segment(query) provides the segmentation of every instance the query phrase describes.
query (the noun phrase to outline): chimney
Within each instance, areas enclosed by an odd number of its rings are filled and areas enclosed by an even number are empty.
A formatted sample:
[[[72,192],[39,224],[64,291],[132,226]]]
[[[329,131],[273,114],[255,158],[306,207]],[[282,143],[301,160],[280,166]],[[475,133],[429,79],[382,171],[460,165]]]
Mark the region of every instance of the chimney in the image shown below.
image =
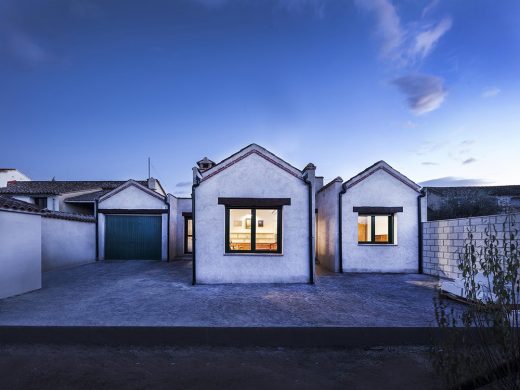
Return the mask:
[[[157,187],[157,180],[155,178],[151,177],[148,180],[148,188],[154,191],[156,191]]]
[[[18,182],[15,180],[9,180],[11,181],[7,181],[7,186],[12,185],[14,185]]]
[[[322,176],[316,176],[315,179],[316,192],[320,190],[323,187],[324,183],[324,177]]]
[[[206,157],[202,158],[204,159],[198,161],[197,164],[199,171],[202,172],[212,168],[212,167],[216,165],[216,163]]]

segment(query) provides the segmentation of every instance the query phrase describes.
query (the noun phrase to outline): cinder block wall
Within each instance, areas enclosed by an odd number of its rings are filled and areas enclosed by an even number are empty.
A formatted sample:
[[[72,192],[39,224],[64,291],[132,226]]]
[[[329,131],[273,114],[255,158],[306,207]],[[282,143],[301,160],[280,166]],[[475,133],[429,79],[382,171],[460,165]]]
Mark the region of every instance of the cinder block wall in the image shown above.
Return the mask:
[[[486,237],[485,230],[493,224],[500,238],[501,234],[504,230],[505,215],[491,215],[493,216],[474,217],[425,222],[422,224],[423,232],[423,272],[430,275],[451,278],[462,277],[461,273],[458,268],[460,256],[464,253],[464,240],[468,238],[468,233],[472,232],[475,243],[477,247],[483,246]],[[520,224],[520,213],[511,214],[517,225]]]

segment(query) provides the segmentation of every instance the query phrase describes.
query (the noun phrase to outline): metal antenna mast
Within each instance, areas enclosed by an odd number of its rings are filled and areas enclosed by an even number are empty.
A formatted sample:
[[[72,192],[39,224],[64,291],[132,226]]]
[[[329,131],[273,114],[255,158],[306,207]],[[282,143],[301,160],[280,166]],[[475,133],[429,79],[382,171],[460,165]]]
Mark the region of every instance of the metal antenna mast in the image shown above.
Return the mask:
[[[150,157],[148,157],[148,178],[152,177],[151,176],[150,171]]]

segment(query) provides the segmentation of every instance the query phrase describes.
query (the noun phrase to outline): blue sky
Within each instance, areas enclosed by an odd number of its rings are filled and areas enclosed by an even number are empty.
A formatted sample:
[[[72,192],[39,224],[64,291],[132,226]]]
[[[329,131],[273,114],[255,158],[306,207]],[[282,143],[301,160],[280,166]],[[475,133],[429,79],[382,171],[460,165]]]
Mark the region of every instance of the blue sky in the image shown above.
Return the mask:
[[[84,180],[142,178],[147,176],[147,157],[152,158],[152,175],[160,179],[170,193],[187,194],[193,164],[205,155],[217,162],[251,142],[261,144],[299,168],[313,161],[327,181],[341,175],[345,180],[382,158],[416,182],[451,184],[520,184],[520,61],[520,5],[519,1],[375,0],[203,0],[153,1],[53,0],[43,1],[5,0],[0,3],[0,166],[17,167],[34,179]]]

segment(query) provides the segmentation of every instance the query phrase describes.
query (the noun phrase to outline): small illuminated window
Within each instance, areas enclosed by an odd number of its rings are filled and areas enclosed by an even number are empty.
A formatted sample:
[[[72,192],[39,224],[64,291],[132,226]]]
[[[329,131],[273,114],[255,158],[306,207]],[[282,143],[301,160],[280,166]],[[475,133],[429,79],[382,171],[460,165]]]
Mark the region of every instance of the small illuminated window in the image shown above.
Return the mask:
[[[394,215],[358,215],[358,244],[394,244]]]

